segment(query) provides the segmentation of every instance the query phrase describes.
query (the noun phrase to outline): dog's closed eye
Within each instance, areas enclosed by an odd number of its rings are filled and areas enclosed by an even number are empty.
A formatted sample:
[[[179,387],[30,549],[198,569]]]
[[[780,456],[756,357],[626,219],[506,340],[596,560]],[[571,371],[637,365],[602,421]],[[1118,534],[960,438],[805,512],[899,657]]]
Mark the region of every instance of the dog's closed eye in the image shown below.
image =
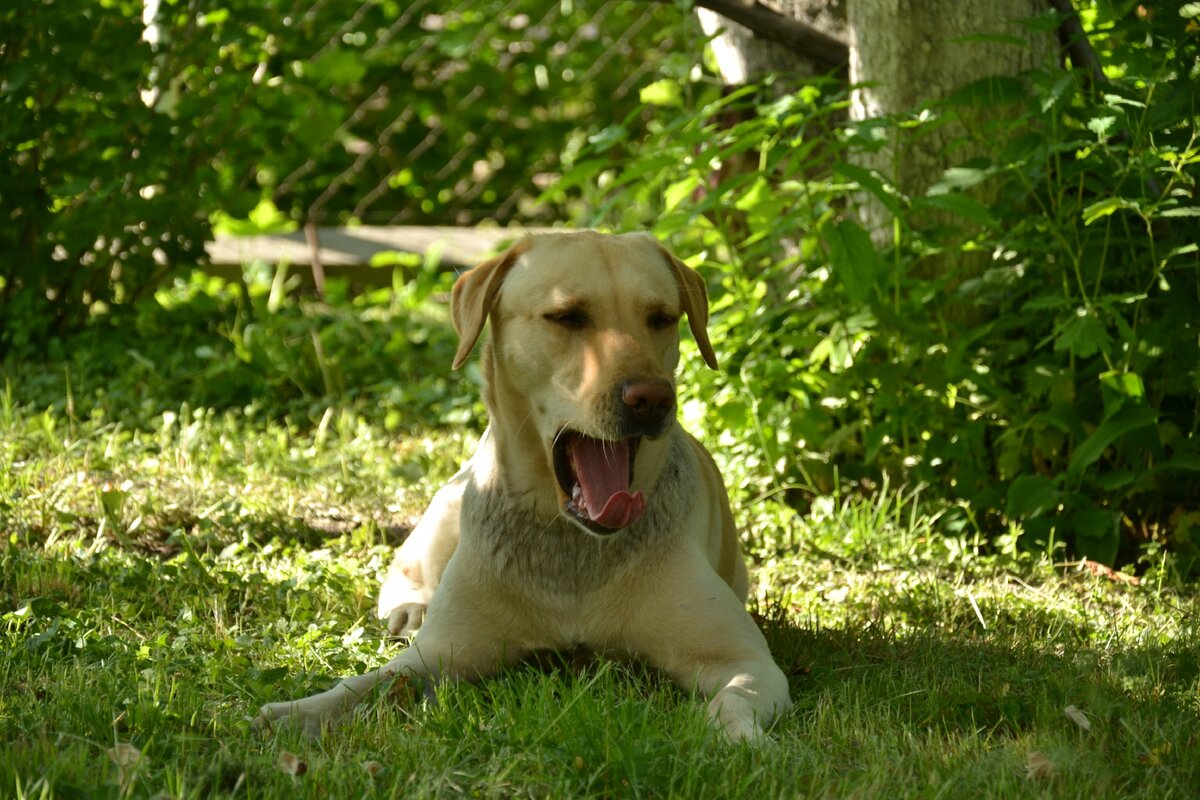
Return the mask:
[[[674,315],[662,310],[658,310],[651,313],[647,320],[648,325],[652,330],[661,331],[676,326],[680,319],[679,315]]]
[[[572,330],[579,330],[587,326],[590,320],[587,314],[582,308],[575,306],[568,307],[548,312],[543,315],[544,319],[556,325]]]

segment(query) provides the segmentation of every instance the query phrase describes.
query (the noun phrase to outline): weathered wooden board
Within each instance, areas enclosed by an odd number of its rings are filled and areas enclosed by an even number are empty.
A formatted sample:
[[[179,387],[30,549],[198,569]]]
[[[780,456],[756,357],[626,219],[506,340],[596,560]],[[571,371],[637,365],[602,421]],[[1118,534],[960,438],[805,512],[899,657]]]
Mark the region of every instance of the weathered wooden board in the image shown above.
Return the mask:
[[[465,268],[479,263],[525,235],[542,229],[440,227],[436,226],[362,226],[344,228],[320,227],[316,229],[319,259],[328,278],[342,277],[361,284],[389,284],[392,279],[392,270],[370,267],[371,259],[379,253],[398,252],[425,255],[435,250],[440,252],[440,262],[448,268]],[[289,233],[249,236],[219,236],[205,247],[211,264],[205,270],[230,279],[239,278],[244,265],[260,260],[272,265],[283,263],[302,268],[295,271],[304,277],[313,263],[313,253],[302,229]]]

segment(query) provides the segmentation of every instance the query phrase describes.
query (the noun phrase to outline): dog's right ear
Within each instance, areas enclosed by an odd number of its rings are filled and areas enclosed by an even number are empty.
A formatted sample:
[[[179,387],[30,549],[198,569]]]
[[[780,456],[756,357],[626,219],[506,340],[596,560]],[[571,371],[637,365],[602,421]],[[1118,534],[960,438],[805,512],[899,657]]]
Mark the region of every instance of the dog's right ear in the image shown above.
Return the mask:
[[[454,284],[451,297],[451,312],[452,322],[459,336],[460,342],[452,365],[452,369],[458,369],[465,363],[481,333],[505,276],[519,257],[528,249],[528,242],[521,242],[502,255],[484,262],[461,275]]]

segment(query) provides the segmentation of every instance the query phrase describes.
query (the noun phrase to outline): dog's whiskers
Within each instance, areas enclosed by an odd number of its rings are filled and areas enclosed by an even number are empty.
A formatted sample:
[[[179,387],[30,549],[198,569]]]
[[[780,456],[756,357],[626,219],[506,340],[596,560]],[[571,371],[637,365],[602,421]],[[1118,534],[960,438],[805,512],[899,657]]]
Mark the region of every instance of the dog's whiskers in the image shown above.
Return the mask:
[[[518,425],[516,431],[517,435],[522,431],[525,424],[531,418],[533,414],[533,410],[531,409]]]

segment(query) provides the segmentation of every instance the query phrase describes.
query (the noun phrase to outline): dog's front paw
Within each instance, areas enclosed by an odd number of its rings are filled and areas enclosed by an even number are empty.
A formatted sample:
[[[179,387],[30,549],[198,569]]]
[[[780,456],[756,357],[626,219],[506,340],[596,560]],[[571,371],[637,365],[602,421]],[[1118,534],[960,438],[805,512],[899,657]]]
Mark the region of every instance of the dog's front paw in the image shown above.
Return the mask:
[[[298,700],[264,704],[251,724],[257,730],[274,730],[278,729],[298,731],[310,738],[317,738],[341,716],[342,710],[340,705],[325,693]]]
[[[709,704],[709,718],[712,725],[717,728],[727,741],[734,744],[746,743],[758,746],[769,746],[772,742],[767,733],[767,728],[776,716],[777,708],[768,713],[764,713],[753,692],[748,692],[743,688],[729,686],[718,693]]]
[[[413,636],[423,622],[427,608],[427,604],[422,602],[406,602],[392,609],[387,616],[387,629],[392,636]]]

